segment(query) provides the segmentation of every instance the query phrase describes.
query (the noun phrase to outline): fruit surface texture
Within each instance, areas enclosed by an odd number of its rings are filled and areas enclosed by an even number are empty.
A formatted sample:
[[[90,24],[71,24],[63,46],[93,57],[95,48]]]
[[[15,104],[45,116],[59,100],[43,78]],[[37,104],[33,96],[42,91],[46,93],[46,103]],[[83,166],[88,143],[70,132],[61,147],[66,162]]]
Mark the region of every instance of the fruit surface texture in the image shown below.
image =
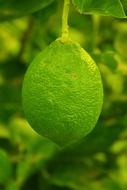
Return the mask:
[[[23,97],[23,106],[26,117],[32,128],[41,135],[50,139],[56,143],[61,146],[65,146],[76,142],[81,139],[89,133],[95,126],[100,114],[102,106],[103,98],[103,90],[101,78],[98,68],[88,53],[82,48],[77,44],[70,41],[63,43],[58,39],[52,43],[42,52],[36,57],[30,65],[27,71],[24,79],[22,95]]]

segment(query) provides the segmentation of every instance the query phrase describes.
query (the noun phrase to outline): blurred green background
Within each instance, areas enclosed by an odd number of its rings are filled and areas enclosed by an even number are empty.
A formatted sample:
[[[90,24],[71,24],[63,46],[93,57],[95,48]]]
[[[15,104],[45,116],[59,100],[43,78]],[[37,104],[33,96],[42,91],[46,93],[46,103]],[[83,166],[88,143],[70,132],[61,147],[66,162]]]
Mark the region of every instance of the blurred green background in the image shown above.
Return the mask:
[[[95,60],[101,72],[104,88],[104,103],[102,112],[98,122],[94,130],[86,137],[77,144],[62,150],[50,141],[40,136],[33,131],[25,119],[22,108],[21,93],[23,78],[27,68],[34,57],[60,35],[61,29],[61,23],[62,5],[56,1],[47,7],[28,16],[13,19],[5,19],[1,17],[0,28],[0,190],[91,190],[127,190],[127,19],[117,19],[110,17],[105,17],[94,15],[85,16],[78,13],[71,7],[69,20],[70,30],[70,35],[72,39],[80,43],[90,54]]]

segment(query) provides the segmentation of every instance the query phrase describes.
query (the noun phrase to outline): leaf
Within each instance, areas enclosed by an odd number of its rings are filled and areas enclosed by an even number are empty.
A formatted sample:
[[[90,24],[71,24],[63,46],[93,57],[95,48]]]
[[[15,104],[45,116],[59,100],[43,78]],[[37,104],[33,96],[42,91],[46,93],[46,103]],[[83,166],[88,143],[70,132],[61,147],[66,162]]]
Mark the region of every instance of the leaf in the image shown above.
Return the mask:
[[[36,11],[46,7],[48,5],[52,2],[54,1],[52,0],[33,0],[29,1],[25,0],[20,1],[14,0],[0,0],[0,20],[4,20],[17,17],[29,14]]]
[[[6,185],[5,190],[19,190],[19,187],[18,189],[17,185],[15,181],[12,181],[10,182]]]
[[[2,121],[6,122],[10,117],[16,113],[20,112],[22,108],[21,107],[21,96],[20,98],[21,91],[21,87],[17,86],[19,85],[7,84],[8,83],[1,85],[0,88],[0,96],[1,102],[0,117],[0,121]]]
[[[29,142],[28,143],[28,151],[27,153],[22,160],[20,160],[19,164],[17,166],[16,172],[17,182],[19,185],[20,186],[31,176],[37,172],[41,169],[43,169],[46,164],[48,160],[50,160],[55,152],[56,146],[52,143],[49,142],[51,141],[46,140],[41,137],[37,136],[37,139],[36,137],[34,138]]]
[[[122,57],[123,58],[127,59],[127,52],[126,54],[127,50],[127,31],[123,31],[125,32],[119,32],[115,39],[115,44],[114,42],[115,48]],[[121,27],[120,29],[123,30],[121,29],[122,27],[122,26],[118,26]]]
[[[12,170],[10,161],[8,157],[8,156],[4,150],[0,149],[0,184],[4,184],[9,178],[11,176]]]
[[[106,51],[108,52],[104,52],[104,54],[102,54],[102,61],[105,65],[109,66],[108,67],[111,71],[115,71],[117,68],[118,64],[115,53],[110,51]]]
[[[124,10],[127,16],[127,1],[125,0],[120,0],[123,6]]]
[[[126,16],[121,3],[119,0],[95,0],[97,1],[93,0],[72,0],[72,2],[77,10],[83,14],[83,13],[90,14],[100,14],[106,16],[111,16],[121,18],[125,18]]]

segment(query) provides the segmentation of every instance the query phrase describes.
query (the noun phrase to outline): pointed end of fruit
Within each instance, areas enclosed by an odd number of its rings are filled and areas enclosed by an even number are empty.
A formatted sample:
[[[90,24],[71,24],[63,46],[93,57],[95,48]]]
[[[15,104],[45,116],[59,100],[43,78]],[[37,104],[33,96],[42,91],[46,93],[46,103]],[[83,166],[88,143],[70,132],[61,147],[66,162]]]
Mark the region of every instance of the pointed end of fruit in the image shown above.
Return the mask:
[[[71,147],[76,144],[77,144],[78,140],[76,141],[71,141],[67,142],[69,141],[65,141],[55,140],[57,139],[54,140],[50,139],[54,144],[55,142],[55,144],[58,148],[59,149],[61,150],[64,149]]]

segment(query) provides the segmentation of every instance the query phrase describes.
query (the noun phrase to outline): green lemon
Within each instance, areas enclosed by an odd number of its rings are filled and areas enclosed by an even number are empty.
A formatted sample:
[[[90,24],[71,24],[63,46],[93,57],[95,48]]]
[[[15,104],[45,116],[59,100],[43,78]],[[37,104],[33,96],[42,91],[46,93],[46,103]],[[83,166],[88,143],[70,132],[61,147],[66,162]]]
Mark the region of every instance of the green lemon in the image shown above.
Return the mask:
[[[44,51],[39,54],[30,65],[26,73],[23,86],[23,105],[25,114],[32,128],[36,131],[41,135],[50,139],[56,143],[61,146],[65,146],[74,143],[82,138],[90,132],[94,127],[97,121],[101,111],[103,99],[103,91],[100,73],[96,65],[93,60],[86,51],[82,49],[79,45],[70,41],[63,43],[58,39],[47,47]]]

